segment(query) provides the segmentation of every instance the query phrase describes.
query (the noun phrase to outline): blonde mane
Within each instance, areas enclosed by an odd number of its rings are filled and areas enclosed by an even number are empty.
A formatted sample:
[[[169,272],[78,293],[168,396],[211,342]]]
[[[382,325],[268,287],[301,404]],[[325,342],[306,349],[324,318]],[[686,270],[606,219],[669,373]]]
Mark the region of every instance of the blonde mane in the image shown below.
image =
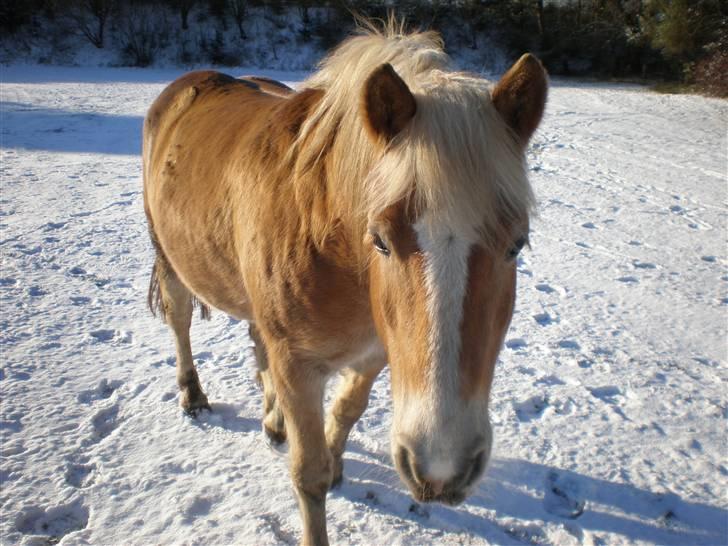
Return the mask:
[[[476,76],[453,70],[441,37],[435,32],[404,33],[403,24],[390,20],[381,31],[370,24],[360,35],[348,39],[321,62],[319,70],[302,83],[301,88],[321,89],[324,94],[303,125],[292,151],[296,156],[296,178],[325,158],[331,189],[329,199],[335,202],[328,224],[343,214],[352,215],[358,224],[357,231],[365,229],[367,220],[403,198],[413,198],[420,211],[430,211],[455,232],[477,231],[484,244],[492,245],[505,226],[527,222],[533,208],[534,198],[527,176],[522,150],[491,102],[489,82]],[[390,63],[416,98],[417,113],[407,128],[389,144],[384,155],[367,133],[362,120],[360,102],[365,82],[371,73],[384,63]]]

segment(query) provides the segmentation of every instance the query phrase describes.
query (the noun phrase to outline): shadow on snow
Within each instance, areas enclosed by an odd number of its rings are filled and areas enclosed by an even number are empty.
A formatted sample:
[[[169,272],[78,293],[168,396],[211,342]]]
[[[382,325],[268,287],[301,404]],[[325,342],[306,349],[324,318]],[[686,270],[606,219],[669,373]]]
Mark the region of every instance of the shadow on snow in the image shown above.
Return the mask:
[[[142,117],[60,110],[38,107],[29,104],[1,101],[0,106],[2,121],[0,129],[0,147],[7,149],[44,150],[52,152],[113,154],[120,155],[137,155],[141,154]]]
[[[655,493],[627,484],[612,482],[524,460],[498,459],[492,461],[485,478],[464,504],[492,513],[492,517],[438,504],[427,505],[414,503],[388,460],[362,449],[352,442],[349,449],[367,459],[345,457],[344,484],[335,494],[344,496],[352,502],[365,503],[373,509],[387,512],[435,530],[449,530],[479,535],[500,543],[527,543],[549,541],[540,527],[543,521],[561,526],[582,541],[584,531],[615,533],[631,540],[667,544],[724,544],[728,527],[728,511],[705,504],[690,502],[672,493]],[[582,503],[583,511],[569,515],[557,515],[547,502],[553,495],[554,480]],[[556,495],[565,495],[558,488]]]

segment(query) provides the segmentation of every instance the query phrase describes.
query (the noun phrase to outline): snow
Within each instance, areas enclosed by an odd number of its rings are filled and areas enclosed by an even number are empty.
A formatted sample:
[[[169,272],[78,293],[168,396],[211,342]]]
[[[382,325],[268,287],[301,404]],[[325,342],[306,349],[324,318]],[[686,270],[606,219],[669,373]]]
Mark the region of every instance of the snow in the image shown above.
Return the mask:
[[[386,371],[376,383],[368,410],[353,431],[345,458],[345,483],[327,498],[329,533],[333,544],[724,544],[728,542],[728,469],[726,464],[728,257],[726,253],[728,103],[699,97],[657,95],[637,86],[577,83],[554,80],[545,118],[528,151],[532,180],[540,201],[540,216],[532,222],[531,245],[520,257],[518,304],[496,374],[491,405],[496,442],[493,463],[474,495],[459,507],[414,504],[399,480],[389,458],[390,392]],[[179,71],[16,65],[2,68],[1,106],[0,285],[0,480],[0,535],[3,544],[294,544],[301,531],[284,455],[269,449],[260,430],[262,403],[247,326],[217,311],[211,321],[193,324],[193,353],[213,410],[194,421],[178,409],[172,337],[164,325],[149,315],[144,302],[152,258],[142,207],[139,149],[142,118],[150,102]],[[262,72],[295,85],[303,74]]]

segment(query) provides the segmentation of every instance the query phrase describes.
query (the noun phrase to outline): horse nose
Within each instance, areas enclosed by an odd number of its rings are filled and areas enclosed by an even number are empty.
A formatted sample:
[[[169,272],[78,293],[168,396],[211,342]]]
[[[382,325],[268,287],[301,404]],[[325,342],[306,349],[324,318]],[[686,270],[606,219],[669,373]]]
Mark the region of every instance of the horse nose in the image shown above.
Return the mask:
[[[435,500],[452,504],[456,504],[464,500],[469,488],[481,475],[485,466],[486,454],[485,450],[478,451],[474,457],[467,458],[459,464],[454,463],[454,459],[443,459],[421,460],[409,449],[400,445],[395,454],[395,462],[404,480],[417,500],[427,502]]]
[[[420,500],[429,501],[441,495],[449,478],[448,472],[444,472],[446,464],[438,463],[434,466],[435,472],[429,471],[432,465],[428,465],[427,471],[413,452],[405,446],[400,446],[395,456],[395,461],[403,476],[405,482]]]

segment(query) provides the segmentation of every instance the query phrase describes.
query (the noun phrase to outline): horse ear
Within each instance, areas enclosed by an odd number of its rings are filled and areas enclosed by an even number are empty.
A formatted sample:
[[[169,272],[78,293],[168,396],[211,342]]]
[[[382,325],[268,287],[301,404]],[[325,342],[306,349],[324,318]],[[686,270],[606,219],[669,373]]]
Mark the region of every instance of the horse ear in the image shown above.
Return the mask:
[[[365,126],[373,138],[389,141],[402,131],[416,113],[417,105],[414,97],[405,83],[389,63],[385,63],[372,72],[365,82],[362,97],[361,109]]]
[[[515,132],[525,146],[540,122],[543,114],[547,95],[548,79],[546,72],[541,63],[536,57],[530,54],[524,54],[506,73],[497,84],[493,90],[491,95],[494,106],[506,122]]]

